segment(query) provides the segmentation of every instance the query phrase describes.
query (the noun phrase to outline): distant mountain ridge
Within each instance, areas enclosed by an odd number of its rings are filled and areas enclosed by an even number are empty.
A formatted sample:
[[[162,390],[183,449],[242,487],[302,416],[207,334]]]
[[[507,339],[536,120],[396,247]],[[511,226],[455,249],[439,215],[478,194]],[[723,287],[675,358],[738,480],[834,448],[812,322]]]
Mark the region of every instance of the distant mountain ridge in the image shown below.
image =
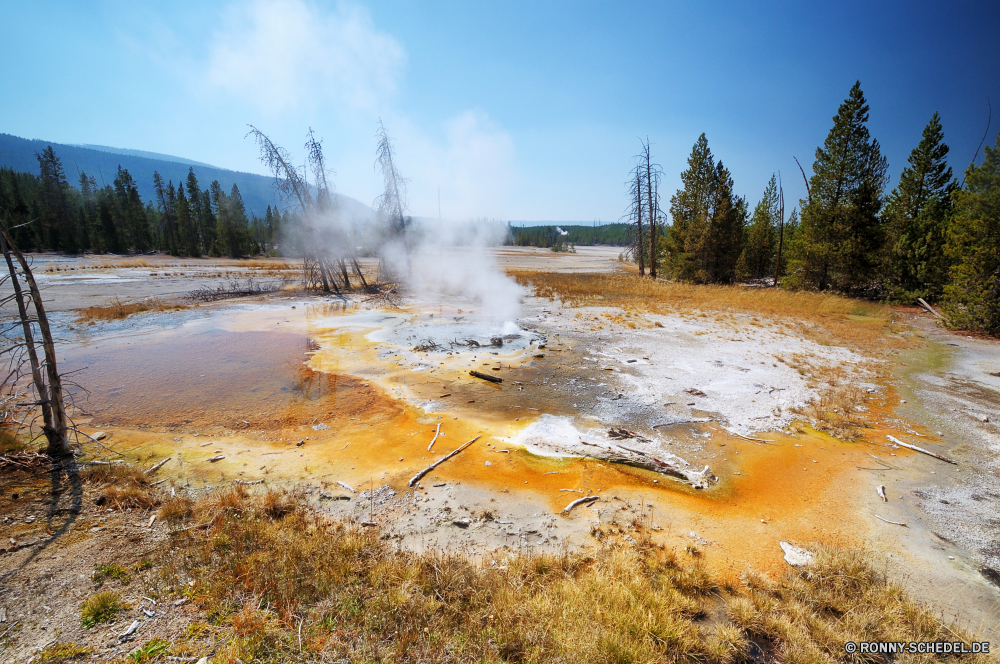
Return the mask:
[[[99,186],[112,183],[119,165],[130,172],[136,182],[143,201],[154,200],[153,173],[157,170],[165,180],[177,184],[186,180],[189,168],[193,168],[203,190],[214,180],[218,180],[227,194],[235,183],[239,188],[248,212],[263,218],[267,205],[282,209],[286,207],[275,191],[273,177],[229,170],[173,156],[143,151],[100,146],[70,145],[34,139],[26,139],[0,132],[0,166],[10,167],[17,171],[39,174],[39,165],[35,155],[50,145],[61,160],[69,183],[77,188],[80,171],[96,178]],[[374,220],[374,212],[370,207],[350,197],[338,194],[338,202],[346,220]]]

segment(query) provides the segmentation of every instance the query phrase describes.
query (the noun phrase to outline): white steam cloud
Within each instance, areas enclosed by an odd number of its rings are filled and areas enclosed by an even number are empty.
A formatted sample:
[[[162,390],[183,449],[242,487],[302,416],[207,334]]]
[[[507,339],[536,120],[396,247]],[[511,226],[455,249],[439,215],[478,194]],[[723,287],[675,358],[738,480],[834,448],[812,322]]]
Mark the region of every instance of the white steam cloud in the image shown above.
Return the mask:
[[[367,10],[354,4],[341,3],[329,14],[301,0],[257,0],[246,7],[233,8],[211,47],[208,75],[211,84],[256,103],[263,111],[274,114],[303,104],[346,103],[356,108],[372,109],[396,92],[398,78],[405,60],[405,51],[393,37],[376,29]]]

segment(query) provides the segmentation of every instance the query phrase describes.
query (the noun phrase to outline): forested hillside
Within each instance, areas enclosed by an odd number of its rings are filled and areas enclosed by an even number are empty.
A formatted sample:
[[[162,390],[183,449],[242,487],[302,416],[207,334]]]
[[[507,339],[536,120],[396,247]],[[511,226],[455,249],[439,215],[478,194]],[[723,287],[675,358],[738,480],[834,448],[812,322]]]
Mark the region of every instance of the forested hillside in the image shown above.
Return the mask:
[[[156,154],[134,150],[119,150],[102,146],[87,147],[24,139],[0,132],[0,167],[7,167],[19,172],[40,175],[39,164],[35,156],[51,146],[62,162],[68,180],[76,187],[80,173],[84,172],[93,177],[100,187],[111,184],[119,166],[131,174],[135,182],[140,198],[144,202],[154,200],[156,194],[153,182],[153,173],[158,172],[166,183],[172,181],[176,184],[186,179],[190,167],[194,166],[201,182],[218,181],[223,190],[229,192],[235,184],[239,188],[248,214],[263,216],[267,206],[285,208],[280,199],[276,196],[273,177],[224,169],[181,158],[164,155],[155,155],[163,158],[150,158]],[[353,215],[359,222],[373,215],[370,207],[347,196],[337,195],[338,202],[349,220]]]

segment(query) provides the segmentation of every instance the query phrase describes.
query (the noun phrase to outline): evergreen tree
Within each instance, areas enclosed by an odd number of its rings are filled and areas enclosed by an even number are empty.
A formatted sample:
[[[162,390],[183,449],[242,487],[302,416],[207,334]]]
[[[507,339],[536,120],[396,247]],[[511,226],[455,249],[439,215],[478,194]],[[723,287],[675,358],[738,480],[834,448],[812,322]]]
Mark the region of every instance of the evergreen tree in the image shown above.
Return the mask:
[[[44,246],[68,253],[75,253],[79,251],[75,216],[70,208],[69,197],[69,187],[61,161],[55,154],[52,146],[47,146],[42,153],[35,153],[40,167],[40,180],[39,201],[41,209],[41,233]]]
[[[741,253],[746,219],[746,201],[734,195],[732,177],[721,161],[716,165],[703,133],[696,142],[688,159],[688,167],[681,175],[683,186],[671,199],[671,214],[673,223],[666,240],[667,264],[672,278],[700,283],[730,283],[735,277],[736,265]]]
[[[96,180],[92,177],[88,177],[85,172],[81,172],[79,178],[79,186],[81,202],[78,214],[78,225],[81,230],[81,235],[87,241],[83,242],[83,248],[88,248],[92,251],[101,253],[103,243],[97,221],[97,209],[96,205],[97,193]]]
[[[833,289],[845,292],[856,292],[870,287],[875,275],[882,239],[879,215],[881,209],[887,164],[881,153],[878,141],[870,138],[867,126],[869,108],[860,87],[860,82],[856,82],[834,118],[834,124],[823,146],[817,149],[810,186],[810,197],[802,207],[799,252],[794,258],[794,278],[787,284],[824,290]]]
[[[188,200],[184,190],[184,184],[179,184],[177,188],[176,206],[178,231],[181,242],[183,253],[189,256],[199,256],[197,237],[197,231]]]
[[[174,206],[175,194],[171,180],[169,186],[165,186],[162,177],[158,171],[154,171],[153,178],[154,190],[162,224],[163,248],[172,255],[179,255],[179,244],[176,226],[176,212]]]
[[[946,159],[949,149],[943,141],[943,132],[938,113],[936,111],[923,131],[922,139],[908,157],[908,165],[901,174],[898,187],[888,196],[883,216],[886,233],[885,275],[888,294],[892,300],[911,301],[918,296],[933,300],[940,297],[947,279],[948,266],[945,249],[948,222],[951,211],[951,195],[956,185]]]
[[[99,193],[97,199],[98,223],[104,243],[103,251],[115,253],[125,253],[125,248],[122,235],[119,231],[119,227],[115,222],[115,193],[110,185],[106,185]]]
[[[127,249],[139,252],[144,252],[150,249],[150,233],[143,205],[135,182],[128,170],[119,166],[114,180],[115,220],[119,234],[127,245]]]
[[[952,264],[950,274],[952,283],[945,287],[942,305],[950,326],[1000,336],[1000,136],[998,136],[995,148],[986,147],[984,162],[978,166],[973,163],[966,171],[964,187],[953,193],[954,213],[948,234],[947,251]]]
[[[249,225],[243,200],[237,185],[234,183],[225,205],[225,223],[220,230],[223,246],[227,254],[234,258],[242,256],[249,252]]]
[[[202,206],[202,197],[200,188],[192,167],[189,167],[189,171],[186,182],[188,198],[192,216],[194,228],[196,229],[197,241],[198,246],[197,251],[199,256],[207,250],[207,241],[205,223],[205,212]]]
[[[211,198],[209,190],[205,190],[201,192],[200,200],[201,228],[203,232],[203,249],[204,253],[215,256],[219,255],[217,248],[213,251],[213,247],[216,247],[218,234],[217,221],[212,209]]]
[[[759,202],[756,206],[747,231],[745,244],[737,266],[737,276],[738,280],[757,279],[774,275],[774,262],[776,258],[778,225],[780,221],[780,205],[777,181],[773,174]]]

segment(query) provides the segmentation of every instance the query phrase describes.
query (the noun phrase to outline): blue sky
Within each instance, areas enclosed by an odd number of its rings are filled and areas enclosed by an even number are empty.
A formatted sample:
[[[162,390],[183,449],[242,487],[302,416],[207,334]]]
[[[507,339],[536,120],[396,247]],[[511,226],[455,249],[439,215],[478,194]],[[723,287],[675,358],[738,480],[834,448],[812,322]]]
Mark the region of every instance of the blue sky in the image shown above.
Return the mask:
[[[988,97],[997,107],[989,142],[1000,125],[1000,52],[994,40],[1000,19],[1000,3],[859,2],[623,3],[315,2],[311,0],[254,0],[247,2],[0,2],[5,27],[0,52],[6,66],[0,81],[0,132],[67,143],[91,143],[168,153],[243,171],[262,172],[253,143],[243,137],[250,122],[299,156],[308,126],[322,137],[339,191],[368,203],[381,186],[373,167],[375,122],[381,117],[396,143],[400,170],[410,179],[410,210],[417,215],[436,216],[440,187],[442,214],[453,219],[480,217],[525,220],[616,220],[626,206],[624,181],[641,137],[648,136],[665,174],[664,207],[677,186],[690,149],[700,132],[733,173],[737,192],[755,203],[772,172],[781,171],[790,202],[806,193],[792,156],[808,170],[838,106],[858,78],[871,105],[870,129],[883,146],[894,182],[933,111],[940,111],[956,172],[966,168],[985,130]]]

